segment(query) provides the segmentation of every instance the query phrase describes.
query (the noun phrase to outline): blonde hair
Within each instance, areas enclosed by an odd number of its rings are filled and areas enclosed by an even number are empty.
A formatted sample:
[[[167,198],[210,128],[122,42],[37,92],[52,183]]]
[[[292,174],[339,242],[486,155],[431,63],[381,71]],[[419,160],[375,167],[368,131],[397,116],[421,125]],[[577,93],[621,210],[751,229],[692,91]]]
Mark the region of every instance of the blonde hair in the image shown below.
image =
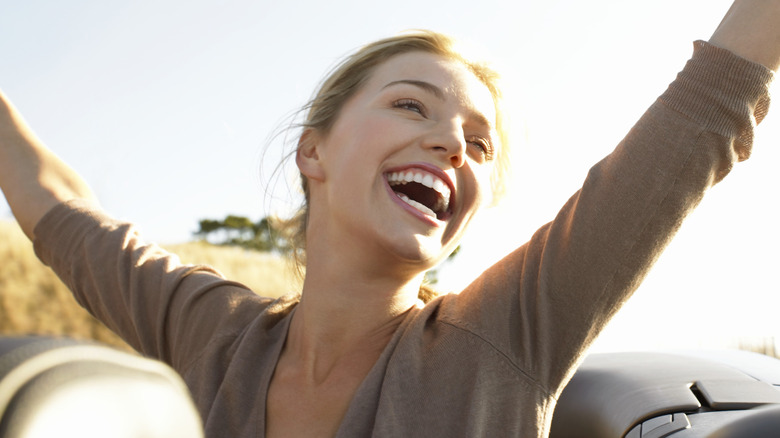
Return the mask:
[[[468,60],[456,47],[455,40],[442,34],[430,31],[414,31],[383,39],[364,46],[343,60],[329,73],[320,85],[316,94],[301,110],[306,113],[305,119],[299,126],[303,131],[311,129],[322,135],[327,135],[334,124],[343,106],[361,87],[367,81],[378,66],[394,56],[415,51],[429,53],[445,57],[461,63],[469,69],[488,89],[492,95],[496,111],[496,129],[500,145],[495,160],[495,169],[491,178],[491,185],[494,204],[502,197],[505,191],[505,183],[509,170],[509,158],[508,135],[503,108],[498,74],[484,63]],[[291,255],[298,272],[302,273],[305,266],[305,243],[309,212],[308,205],[309,198],[308,181],[304,175],[300,175],[305,200],[294,217],[284,222],[284,228],[293,248]],[[423,285],[418,297],[426,303],[437,295],[431,289]]]

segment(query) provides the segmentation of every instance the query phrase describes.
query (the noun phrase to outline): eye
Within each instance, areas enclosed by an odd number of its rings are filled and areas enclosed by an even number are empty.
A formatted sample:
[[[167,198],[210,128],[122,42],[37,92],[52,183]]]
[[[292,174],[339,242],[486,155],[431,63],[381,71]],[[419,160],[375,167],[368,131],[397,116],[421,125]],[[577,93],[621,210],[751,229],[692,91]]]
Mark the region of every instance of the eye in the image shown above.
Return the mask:
[[[467,142],[471,145],[477,148],[480,154],[483,161],[489,161],[493,160],[494,156],[494,149],[490,141],[484,138],[477,136],[467,138]]]
[[[414,99],[400,99],[393,102],[392,107],[407,110],[417,113],[426,118],[426,113],[424,105],[420,102]]]

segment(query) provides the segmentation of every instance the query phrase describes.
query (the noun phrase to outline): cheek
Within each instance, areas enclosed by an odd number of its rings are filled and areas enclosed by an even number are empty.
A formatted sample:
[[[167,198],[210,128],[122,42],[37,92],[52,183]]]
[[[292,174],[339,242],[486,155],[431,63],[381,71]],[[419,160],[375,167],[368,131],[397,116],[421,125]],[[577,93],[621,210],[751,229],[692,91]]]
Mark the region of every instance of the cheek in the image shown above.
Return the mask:
[[[492,182],[493,180],[494,166],[490,164],[477,165],[474,174],[474,179],[476,187],[476,191],[480,201],[480,206],[485,206],[491,203],[493,196],[493,186]]]
[[[405,124],[392,118],[379,115],[375,117],[366,117],[356,128],[355,134],[365,145],[371,145],[375,148],[380,149],[389,149],[395,146],[409,143],[414,134]]]
[[[343,123],[335,126],[328,142],[328,148],[337,149],[336,153],[342,155],[348,155],[352,158],[360,160],[380,153],[391,147],[398,136],[398,129],[385,119],[374,117],[353,118],[350,123]]]

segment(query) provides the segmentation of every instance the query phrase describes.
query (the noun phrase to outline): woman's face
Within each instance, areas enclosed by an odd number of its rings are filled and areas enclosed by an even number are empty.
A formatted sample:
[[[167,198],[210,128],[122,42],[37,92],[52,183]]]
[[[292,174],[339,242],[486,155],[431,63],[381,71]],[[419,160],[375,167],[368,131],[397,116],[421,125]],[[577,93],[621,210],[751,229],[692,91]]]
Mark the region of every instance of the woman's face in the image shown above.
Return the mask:
[[[462,63],[421,51],[394,56],[377,67],[366,83],[344,106],[330,131],[312,143],[316,157],[311,168],[298,159],[302,172],[308,177],[311,191],[311,234],[327,236],[346,250],[364,250],[422,271],[430,268],[447,256],[458,244],[468,224],[488,196],[493,160],[499,146],[495,126],[496,115],[492,94]]]

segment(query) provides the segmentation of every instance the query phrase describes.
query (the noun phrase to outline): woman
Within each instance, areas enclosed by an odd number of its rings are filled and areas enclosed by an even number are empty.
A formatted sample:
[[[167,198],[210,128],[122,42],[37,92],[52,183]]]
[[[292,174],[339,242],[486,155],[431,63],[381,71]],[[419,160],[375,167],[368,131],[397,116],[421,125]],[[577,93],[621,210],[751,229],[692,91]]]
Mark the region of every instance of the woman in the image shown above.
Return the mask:
[[[327,80],[311,105],[295,157],[308,198],[299,220],[305,230],[306,274],[301,295],[264,300],[206,267],[183,266],[155,246],[142,244],[130,225],[113,220],[98,208],[86,184],[41,144],[4,97],[0,109],[0,184],[20,225],[34,242],[38,256],[62,277],[82,304],[142,352],[170,363],[189,384],[210,436],[547,436],[555,401],[590,342],[637,285],[685,216],[710,186],[724,177],[735,161],[748,157],[754,124],[764,116],[768,103],[767,86],[780,63],[780,0],[738,0],[708,43],[700,42],[686,68],[613,153],[593,168],[581,190],[526,244],[488,270],[460,294],[440,297],[427,304],[417,300],[423,274],[454,249],[472,217],[500,185],[507,145],[503,139],[498,94],[491,71],[461,59],[439,35],[424,33],[377,42],[355,54]]]

